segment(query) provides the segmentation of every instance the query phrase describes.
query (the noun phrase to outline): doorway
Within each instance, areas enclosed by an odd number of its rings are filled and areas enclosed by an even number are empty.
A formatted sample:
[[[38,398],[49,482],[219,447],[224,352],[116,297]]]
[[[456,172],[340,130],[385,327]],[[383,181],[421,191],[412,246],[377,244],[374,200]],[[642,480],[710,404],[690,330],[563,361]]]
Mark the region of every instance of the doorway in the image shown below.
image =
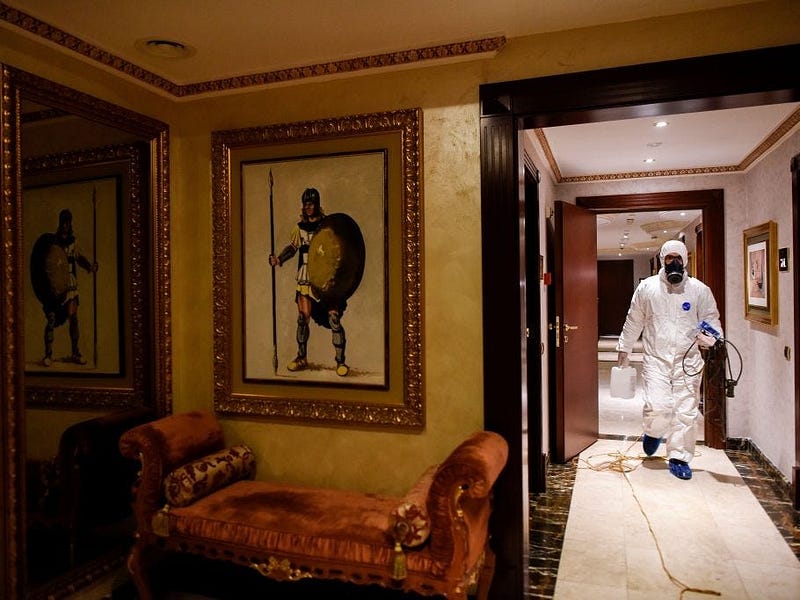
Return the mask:
[[[482,85],[480,89],[481,186],[484,364],[484,426],[505,436],[510,444],[510,456],[495,495],[497,509],[490,525],[495,541],[496,573],[490,596],[498,598],[523,598],[527,591],[530,549],[522,530],[528,526],[529,491],[521,487],[527,480],[527,448],[522,445],[520,410],[523,384],[519,350],[521,262],[519,227],[520,191],[519,135],[527,129],[611,119],[795,101],[800,99],[800,88],[792,71],[771,69],[774,64],[796,64],[800,57],[800,44],[691,58]],[[724,253],[723,231],[703,230],[708,257]],[[724,303],[724,286],[710,285],[720,305]],[[607,212],[628,211],[628,206],[607,208]],[[704,226],[708,227],[708,214],[704,211]],[[713,245],[720,244],[719,254]]]
[[[704,281],[711,289],[716,299],[722,322],[724,328],[725,302],[724,195],[722,189],[712,190],[691,190],[675,192],[664,192],[583,197],[576,198],[576,204],[602,215],[665,211],[699,211],[702,235],[699,246],[695,244],[694,265],[704,264]],[[704,425],[698,427],[698,439],[702,439],[714,447],[723,447],[725,436],[725,398],[709,394],[703,400]],[[619,435],[636,435],[637,423],[636,413],[631,411],[632,401],[624,404],[604,396],[608,400],[611,417],[623,422],[619,426]],[[615,355],[605,355],[602,363],[598,360],[598,376],[599,382],[598,401],[607,388],[612,365],[608,361],[616,362]],[[638,366],[641,357],[634,354],[632,362]],[[664,240],[656,240],[654,255]],[[639,405],[635,403],[636,411],[640,415]],[[638,395],[635,402],[642,402]],[[601,425],[600,433],[606,433]],[[625,408],[625,415],[619,414]]]
[[[690,256],[686,271],[693,277],[703,281],[704,261],[702,238],[702,213],[698,210],[681,209],[640,212],[608,213],[597,216],[598,300],[598,399],[599,433],[601,438],[626,439],[634,440],[641,436],[643,400],[642,361],[642,341],[637,341],[629,357],[631,366],[637,370],[636,395],[631,398],[615,398],[610,395],[611,370],[617,363],[617,344],[635,288],[647,277],[658,271],[658,253],[662,244],[669,239],[680,239],[685,242]],[[701,413],[698,425],[698,440],[705,440],[701,401]]]

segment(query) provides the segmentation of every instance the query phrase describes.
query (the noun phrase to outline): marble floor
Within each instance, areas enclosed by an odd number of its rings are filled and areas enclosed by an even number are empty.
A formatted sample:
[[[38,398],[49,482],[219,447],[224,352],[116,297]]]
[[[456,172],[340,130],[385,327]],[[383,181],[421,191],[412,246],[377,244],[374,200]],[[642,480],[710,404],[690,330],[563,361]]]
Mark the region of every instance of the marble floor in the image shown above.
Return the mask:
[[[701,439],[693,465],[695,475],[691,481],[681,481],[668,474],[663,446],[654,458],[645,458],[641,451],[641,379],[634,399],[611,398],[609,389],[610,371],[617,358],[608,348],[599,348],[599,386],[600,440],[571,462],[561,465],[548,465],[547,492],[531,497],[531,529],[530,598],[569,600],[591,598],[635,599],[719,597],[737,599],[800,599],[800,512],[793,510],[786,481],[747,441],[731,440],[726,451],[704,447]],[[640,357],[632,355],[632,365],[640,369]]]
[[[787,489],[751,448],[717,450],[700,445],[693,463],[694,475],[690,481],[680,481],[669,474],[661,449],[654,458],[643,457],[640,442],[620,439],[601,439],[568,464],[549,467],[547,492],[531,498],[531,598],[580,599],[643,599],[720,597],[734,599],[800,599],[800,517],[791,505]]]

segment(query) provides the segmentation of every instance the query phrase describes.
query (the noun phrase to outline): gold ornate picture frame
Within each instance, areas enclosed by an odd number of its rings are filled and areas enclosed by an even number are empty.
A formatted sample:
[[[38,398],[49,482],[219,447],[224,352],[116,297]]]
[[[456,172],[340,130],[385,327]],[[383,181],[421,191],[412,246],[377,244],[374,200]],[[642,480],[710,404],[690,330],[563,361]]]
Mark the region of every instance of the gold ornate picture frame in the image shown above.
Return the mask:
[[[253,415],[291,421],[412,429],[424,427],[422,339],[422,264],[421,109],[411,109],[217,132],[212,133],[214,280],[214,406],[220,414]],[[315,199],[314,228],[309,227],[302,198]],[[300,303],[309,295],[315,298],[313,318],[306,318]]]
[[[773,220],[743,231],[744,285],[745,319],[772,326],[778,324],[777,229],[777,224]]]

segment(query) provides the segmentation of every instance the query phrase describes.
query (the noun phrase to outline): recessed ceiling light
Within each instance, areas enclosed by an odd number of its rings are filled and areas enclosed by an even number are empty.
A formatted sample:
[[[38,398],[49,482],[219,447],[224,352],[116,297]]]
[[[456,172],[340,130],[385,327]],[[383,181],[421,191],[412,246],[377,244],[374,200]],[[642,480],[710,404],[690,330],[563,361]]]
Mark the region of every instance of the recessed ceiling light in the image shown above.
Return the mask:
[[[179,41],[161,38],[146,38],[135,41],[135,45],[138,50],[150,55],[165,58],[186,58],[195,54],[195,49]]]
[[[668,121],[662,120],[654,123],[653,125],[658,128],[662,128],[667,126],[669,124]]]
[[[656,162],[655,161],[655,159],[651,157],[644,159],[643,163],[644,162],[648,164]]]

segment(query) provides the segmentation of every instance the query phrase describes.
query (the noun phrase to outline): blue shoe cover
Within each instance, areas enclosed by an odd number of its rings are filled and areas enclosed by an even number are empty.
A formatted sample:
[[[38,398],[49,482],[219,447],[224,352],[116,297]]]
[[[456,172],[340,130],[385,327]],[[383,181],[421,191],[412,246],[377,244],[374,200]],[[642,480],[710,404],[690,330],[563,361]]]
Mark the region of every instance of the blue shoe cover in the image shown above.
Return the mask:
[[[644,453],[645,452],[648,456],[652,456],[657,450],[661,442],[661,438],[655,438],[644,434],[642,440]]]
[[[671,473],[675,476],[680,479],[685,480],[691,479],[692,475],[692,471],[690,467],[686,462],[675,459],[669,459],[669,468]]]

